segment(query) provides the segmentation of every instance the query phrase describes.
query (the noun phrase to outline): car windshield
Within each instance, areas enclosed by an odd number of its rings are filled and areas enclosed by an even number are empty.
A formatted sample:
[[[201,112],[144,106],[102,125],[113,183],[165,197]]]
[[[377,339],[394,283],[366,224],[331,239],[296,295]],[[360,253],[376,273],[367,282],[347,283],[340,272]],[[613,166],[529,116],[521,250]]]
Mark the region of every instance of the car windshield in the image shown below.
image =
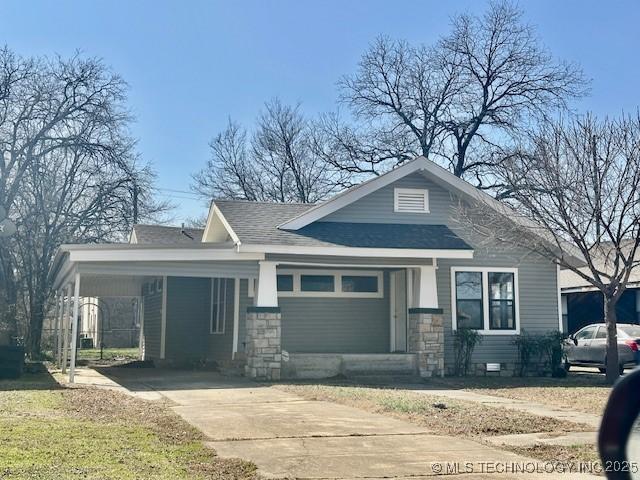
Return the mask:
[[[639,338],[640,338],[640,326],[636,325],[630,325],[628,326],[620,326],[619,329],[620,330],[630,337]]]

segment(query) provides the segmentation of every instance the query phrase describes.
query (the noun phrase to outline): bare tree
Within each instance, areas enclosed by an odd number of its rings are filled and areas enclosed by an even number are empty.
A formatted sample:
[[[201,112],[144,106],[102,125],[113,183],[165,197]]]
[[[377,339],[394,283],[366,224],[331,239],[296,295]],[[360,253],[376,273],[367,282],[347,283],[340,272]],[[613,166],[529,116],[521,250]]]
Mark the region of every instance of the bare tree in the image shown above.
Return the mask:
[[[48,268],[55,250],[61,243],[71,241],[97,241],[123,233],[132,223],[135,209],[144,214],[163,209],[154,203],[151,196],[151,184],[153,177],[147,168],[137,166],[133,150],[134,144],[126,135],[130,118],[124,106],[126,86],[122,79],[108,70],[99,60],[77,56],[67,59],[59,58],[25,59],[4,48],[0,53],[0,200],[19,229],[15,236],[0,240],[0,256],[5,302],[10,305],[4,321],[13,335],[18,331],[17,317],[18,301],[22,296],[29,354],[38,355],[40,348],[40,334],[49,294]],[[134,191],[137,203],[132,198]]]
[[[586,83],[580,70],[575,65],[555,61],[536,38],[534,29],[523,21],[522,12],[509,2],[493,2],[483,16],[457,15],[452,22],[452,31],[431,47],[417,46],[383,37],[376,40],[362,57],[357,72],[340,80],[342,102],[349,106],[357,121],[365,123],[367,136],[356,135],[359,129],[330,125],[329,131],[340,136],[343,155],[337,155],[331,165],[355,173],[372,171],[376,174],[419,154],[446,165],[456,176],[475,180],[480,188],[496,188],[494,172],[511,153],[512,137],[531,125],[533,121],[566,106],[568,100],[586,93]],[[355,151],[369,152],[360,162],[350,154]],[[390,140],[380,144],[379,138]]]
[[[607,326],[607,351],[606,358],[607,380],[614,381],[618,376],[618,361],[616,315],[616,305],[627,286],[631,274],[640,264],[640,145],[640,115],[623,117],[616,120],[599,120],[590,115],[565,122],[546,123],[531,140],[529,145],[502,170],[505,183],[513,192],[510,201],[520,218],[511,211],[498,215],[482,201],[472,206],[464,217],[465,223],[478,229],[488,241],[500,241],[513,242],[553,260],[562,267],[569,269],[595,287],[604,297],[604,316]],[[576,252],[585,259],[586,266],[574,263],[568,253]],[[531,225],[537,231],[537,235],[531,235]],[[505,222],[505,213],[514,221]]]
[[[256,122],[254,130],[249,141],[246,131],[235,122],[229,121],[227,128],[211,141],[212,156],[205,168],[193,176],[193,190],[205,198],[230,198],[262,201],[313,203],[324,198],[339,187],[339,175],[328,169],[317,149],[318,145],[313,126],[302,114],[299,106],[287,106],[276,99],[266,103]]]

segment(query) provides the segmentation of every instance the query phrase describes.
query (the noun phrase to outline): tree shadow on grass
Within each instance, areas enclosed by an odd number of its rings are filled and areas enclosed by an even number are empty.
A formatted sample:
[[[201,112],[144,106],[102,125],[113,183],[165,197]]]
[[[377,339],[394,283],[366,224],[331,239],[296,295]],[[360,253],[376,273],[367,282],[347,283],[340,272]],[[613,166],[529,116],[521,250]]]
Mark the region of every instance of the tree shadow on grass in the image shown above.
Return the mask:
[[[25,390],[55,390],[63,388],[47,370],[34,373],[25,372],[19,379],[0,379],[0,391]]]

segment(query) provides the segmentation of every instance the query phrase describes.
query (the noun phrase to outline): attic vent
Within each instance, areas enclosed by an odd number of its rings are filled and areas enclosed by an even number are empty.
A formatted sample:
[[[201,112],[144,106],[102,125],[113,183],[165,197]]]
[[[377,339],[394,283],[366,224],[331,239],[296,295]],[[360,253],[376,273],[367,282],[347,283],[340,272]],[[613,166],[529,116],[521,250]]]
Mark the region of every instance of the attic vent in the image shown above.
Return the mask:
[[[428,213],[429,211],[428,190],[424,189],[416,189],[396,188],[394,191],[394,212],[417,213]]]

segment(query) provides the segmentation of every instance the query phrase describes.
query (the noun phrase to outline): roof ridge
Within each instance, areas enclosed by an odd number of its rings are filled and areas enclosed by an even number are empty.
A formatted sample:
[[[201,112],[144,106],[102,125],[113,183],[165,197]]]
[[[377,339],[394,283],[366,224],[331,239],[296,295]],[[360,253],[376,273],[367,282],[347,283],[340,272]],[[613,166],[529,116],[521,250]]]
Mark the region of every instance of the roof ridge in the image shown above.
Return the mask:
[[[213,199],[213,202],[230,202],[239,203],[256,204],[279,205],[284,205],[282,206],[290,205],[294,205],[307,206],[311,207],[319,204],[317,203],[295,202],[285,202],[267,201],[263,201],[240,199],[226,199],[222,198],[220,199]]]
[[[203,228],[197,227],[193,227],[183,226],[185,227],[174,225],[152,224],[135,224],[134,223],[133,228],[140,227],[144,227],[165,228],[179,229],[200,230],[204,230]]]

